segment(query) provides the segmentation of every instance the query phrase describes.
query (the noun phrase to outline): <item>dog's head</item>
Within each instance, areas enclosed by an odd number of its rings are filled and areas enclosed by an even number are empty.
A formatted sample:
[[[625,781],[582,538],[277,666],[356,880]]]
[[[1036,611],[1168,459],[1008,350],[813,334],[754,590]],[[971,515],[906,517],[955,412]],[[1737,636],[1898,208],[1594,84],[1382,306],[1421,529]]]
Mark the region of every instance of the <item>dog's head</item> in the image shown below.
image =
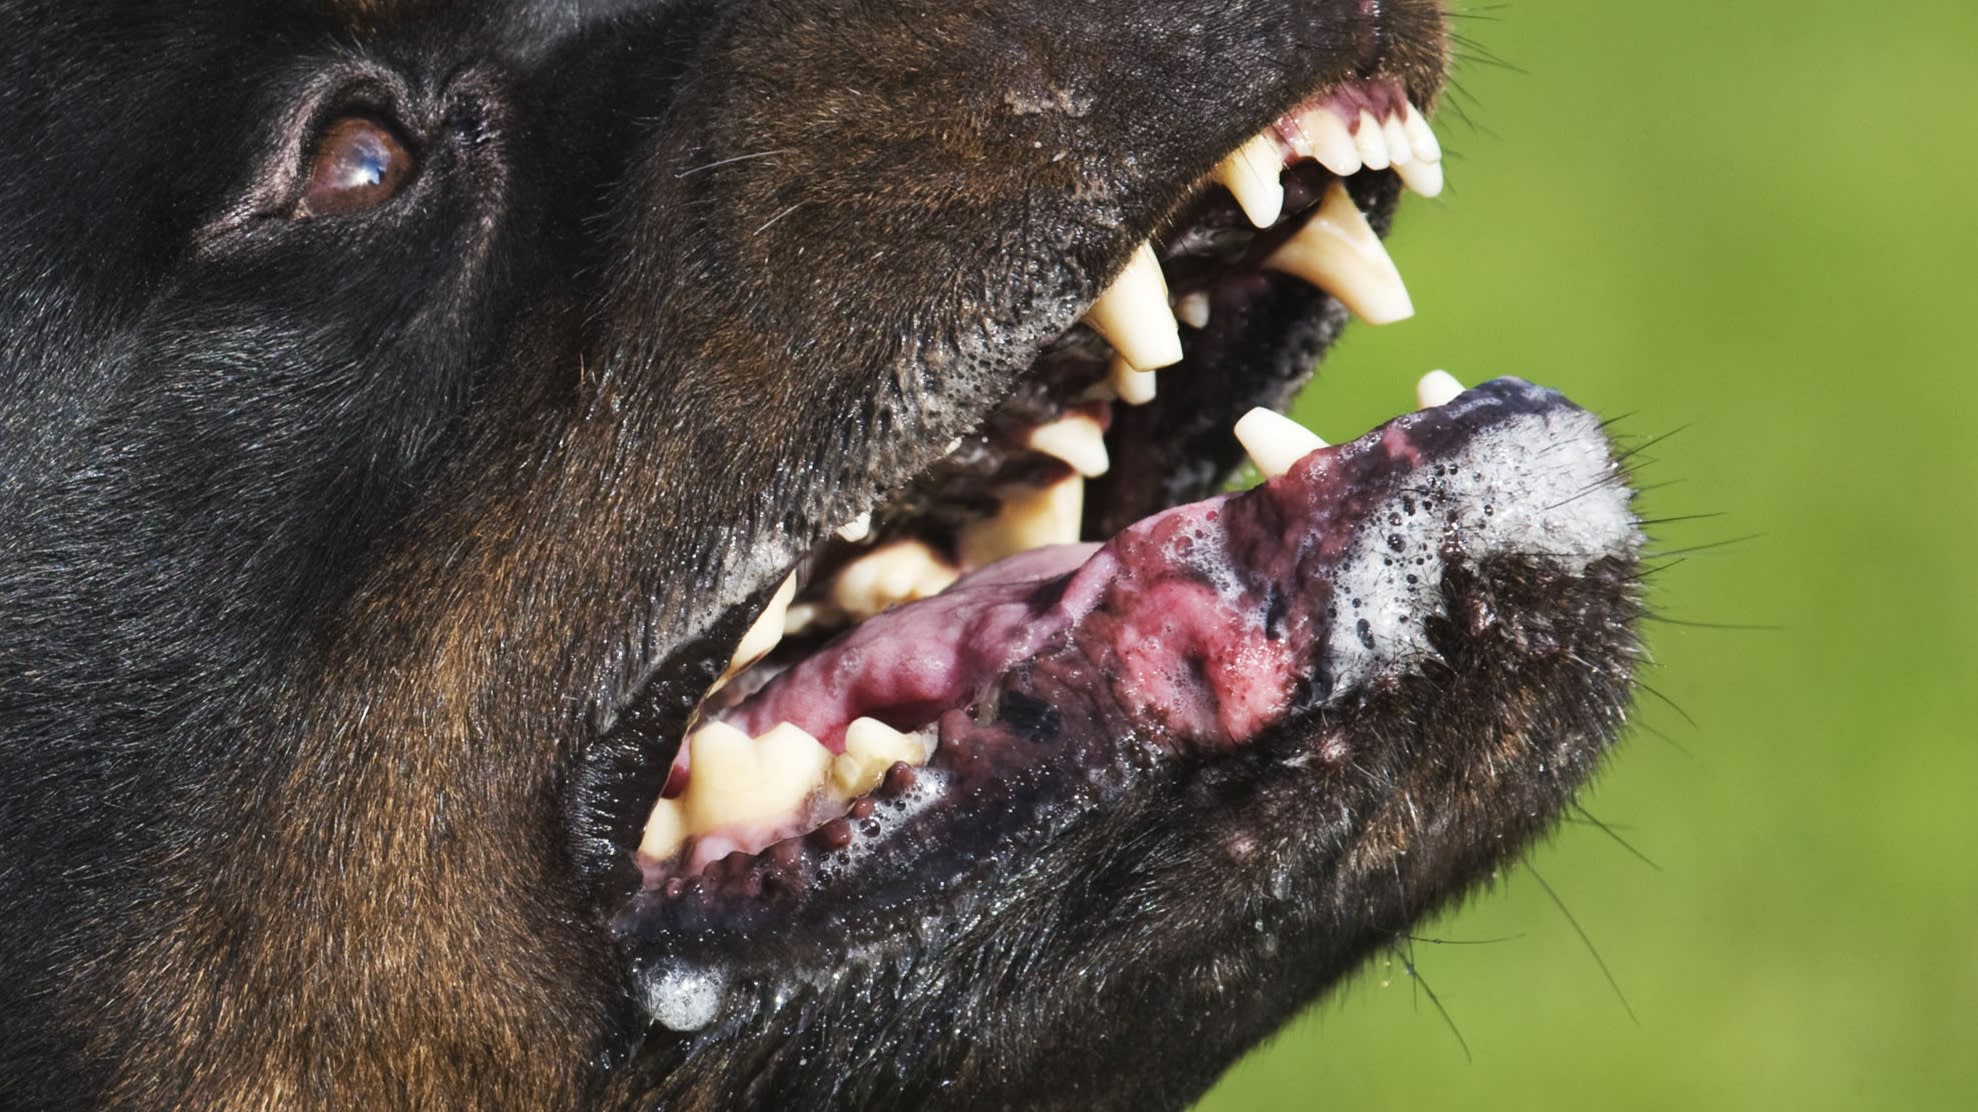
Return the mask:
[[[1550,392],[1503,380],[1421,410],[1338,449],[1253,416],[1243,436],[1270,482],[1211,499],[1241,459],[1236,420],[1289,399],[1350,315],[1397,317],[1407,301],[1378,241],[1404,187],[1440,187],[1429,110],[1445,76],[1445,23],[1436,0],[960,0],[596,0],[13,3],[0,31],[0,838],[0,1091],[13,1103],[88,1101],[199,1106],[1137,1107],[1182,1104],[1284,1018],[1545,828],[1621,723],[1633,659],[1635,523],[1597,422]]]

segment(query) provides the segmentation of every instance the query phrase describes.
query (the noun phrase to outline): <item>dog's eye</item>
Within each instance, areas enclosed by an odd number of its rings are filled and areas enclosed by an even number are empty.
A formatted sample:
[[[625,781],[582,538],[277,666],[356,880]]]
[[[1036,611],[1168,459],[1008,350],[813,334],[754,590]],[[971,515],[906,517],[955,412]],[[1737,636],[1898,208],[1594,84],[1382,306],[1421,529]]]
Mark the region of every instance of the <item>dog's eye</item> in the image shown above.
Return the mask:
[[[355,115],[337,119],[321,133],[300,201],[299,216],[344,215],[365,212],[390,201],[411,178],[415,159],[394,131],[375,120]]]

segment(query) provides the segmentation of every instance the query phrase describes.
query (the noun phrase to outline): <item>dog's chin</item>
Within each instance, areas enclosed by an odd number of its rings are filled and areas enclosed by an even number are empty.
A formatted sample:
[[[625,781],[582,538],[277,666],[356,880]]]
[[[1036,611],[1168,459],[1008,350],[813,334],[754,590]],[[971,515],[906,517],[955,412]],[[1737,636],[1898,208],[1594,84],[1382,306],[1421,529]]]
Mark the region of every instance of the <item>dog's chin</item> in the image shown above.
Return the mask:
[[[1555,393],[1509,378],[1465,390],[1441,374],[1422,380],[1414,410],[1337,447],[1276,416],[1354,314],[1380,323],[1410,311],[1379,242],[1405,186],[1433,193],[1440,175],[1419,135],[1411,159],[1316,157],[1298,122],[1349,103],[1413,116],[1399,89],[1357,83],[1320,92],[1233,159],[1282,158],[1281,199],[1226,163],[1056,340],[1014,353],[1009,391],[937,463],[833,534],[659,668],[640,699],[615,714],[581,764],[575,821],[582,860],[625,958],[634,1043],[677,1078],[694,1052],[726,1045],[736,1074],[769,1079],[824,1041],[937,1047],[923,1003],[939,998],[958,1031],[987,1031],[1017,1013],[1058,1034],[1066,969],[1106,986],[1174,975],[1177,1000],[1272,980],[1257,1033],[1538,833],[1588,774],[1623,719],[1635,652],[1637,528],[1624,475],[1599,422]],[[1263,481],[1228,493],[1246,454]]]

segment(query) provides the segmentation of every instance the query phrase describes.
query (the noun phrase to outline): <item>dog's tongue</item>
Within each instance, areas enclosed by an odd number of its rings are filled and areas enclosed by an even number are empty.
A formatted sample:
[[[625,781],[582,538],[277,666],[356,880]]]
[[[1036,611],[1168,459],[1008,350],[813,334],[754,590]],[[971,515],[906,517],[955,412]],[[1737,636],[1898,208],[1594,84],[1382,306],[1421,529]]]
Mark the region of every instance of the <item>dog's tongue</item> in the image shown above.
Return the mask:
[[[720,719],[755,738],[785,722],[797,725],[835,751],[843,751],[847,727],[859,718],[875,719],[899,730],[921,730],[960,710],[978,725],[1005,719],[1020,733],[1057,735],[1080,726],[1177,746],[1217,746],[1246,741],[1281,717],[1309,688],[1327,593],[1314,590],[1300,568],[1346,539],[1331,526],[1343,493],[1339,462],[1369,450],[1365,444],[1316,450],[1259,488],[1171,509],[1135,523],[1108,542],[1037,549],[986,566],[940,594],[875,616],[816,654],[797,663]],[[953,726],[943,723],[941,742],[948,743]]]
[[[1258,492],[1220,497],[1170,510],[1139,522],[1108,542],[1039,549],[1004,559],[965,578],[938,596],[905,605],[868,620],[832,645],[793,666],[722,719],[755,737],[786,721],[798,725],[836,751],[842,750],[847,725],[871,717],[903,731],[925,728],[957,708],[982,721],[1012,710],[1026,732],[1064,729],[1063,693],[1075,687],[1093,714],[1152,738],[1209,744],[1243,741],[1283,712],[1296,686],[1307,615],[1292,612],[1296,583],[1274,581],[1293,566],[1285,557],[1307,539],[1298,522],[1256,512],[1253,504],[1324,483],[1325,452]]]

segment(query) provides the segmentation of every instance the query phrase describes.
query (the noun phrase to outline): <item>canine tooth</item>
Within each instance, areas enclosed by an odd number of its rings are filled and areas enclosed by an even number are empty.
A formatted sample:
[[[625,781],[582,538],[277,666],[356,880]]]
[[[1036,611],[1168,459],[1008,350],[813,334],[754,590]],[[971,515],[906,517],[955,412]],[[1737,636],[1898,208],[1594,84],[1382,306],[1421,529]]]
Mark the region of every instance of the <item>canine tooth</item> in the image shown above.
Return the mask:
[[[964,568],[977,569],[1004,557],[1042,547],[1077,542],[1082,526],[1085,479],[1075,473],[1047,487],[1008,487],[998,493],[1002,500],[996,514],[963,527],[957,540]]]
[[[1111,344],[1135,369],[1144,371],[1177,363],[1183,358],[1178,327],[1169,305],[1169,296],[1164,276],[1151,244],[1142,243],[1126,267],[1087,312],[1086,322]]]
[[[1414,156],[1411,143],[1400,116],[1390,115],[1381,121],[1382,134],[1390,163],[1397,166],[1413,160]]]
[[[1265,266],[1295,276],[1332,294],[1367,323],[1379,325],[1412,317],[1412,303],[1400,275],[1381,240],[1371,228],[1342,183],[1336,181],[1329,187],[1319,210],[1299,232],[1266,261]]]
[[[639,854],[649,861],[664,861],[675,855],[684,843],[688,833],[684,809],[679,799],[661,798],[651,812],[643,832]]]
[[[1438,369],[1423,376],[1417,383],[1416,392],[1419,407],[1424,409],[1438,407],[1448,403],[1464,392],[1465,388],[1461,382],[1448,372]]]
[[[1327,446],[1325,441],[1293,419],[1266,408],[1254,408],[1235,424],[1234,433],[1257,468],[1268,479],[1274,479],[1286,473],[1301,459],[1312,452]]]
[[[904,602],[940,593],[958,577],[958,571],[926,544],[917,540],[902,540],[877,548],[846,565],[831,582],[829,600],[853,619],[862,620]]]
[[[1152,402],[1157,395],[1157,374],[1153,371],[1144,371],[1134,368],[1124,357],[1116,355],[1110,364],[1109,384],[1119,400],[1130,406],[1140,406]]]
[[[868,510],[836,530],[836,535],[849,543],[860,543],[871,536],[872,512]]]
[[[1102,428],[1092,416],[1081,413],[1071,413],[1051,423],[1033,428],[1028,435],[1026,443],[1029,448],[1062,461],[1088,479],[1106,474],[1110,466]]]
[[[1354,126],[1353,133],[1356,149],[1364,166],[1369,170],[1386,170],[1390,164],[1383,135],[1378,122],[1368,110],[1362,110]]]
[[[845,752],[837,757],[832,765],[832,780],[845,798],[855,798],[869,793],[877,787],[893,764],[902,761],[918,766],[926,763],[928,754],[922,744],[912,736],[898,731],[874,719],[861,717],[846,727]]]
[[[1331,108],[1321,108],[1298,118],[1302,129],[1309,139],[1313,158],[1339,177],[1348,177],[1362,169],[1362,160],[1352,134],[1346,123]]]
[[[750,666],[775,648],[783,636],[788,611],[796,590],[796,576],[793,572],[779,587],[769,602],[737,646],[729,666],[730,675]]]
[[[1253,225],[1261,229],[1270,227],[1282,216],[1284,191],[1280,178],[1283,163],[1276,141],[1269,132],[1251,138],[1218,165],[1212,176],[1229,190]]]
[[[1444,172],[1439,162],[1414,160],[1395,164],[1393,168],[1407,188],[1419,195],[1432,198],[1440,195],[1444,186]]]
[[[1174,307],[1175,314],[1179,322],[1198,331],[1207,327],[1211,317],[1211,304],[1208,294],[1204,291],[1197,290],[1186,294],[1176,299]]]
[[[1413,104],[1408,103],[1403,118],[1403,126],[1406,130],[1416,161],[1435,163],[1441,161],[1442,153],[1438,139],[1428,121]]]

